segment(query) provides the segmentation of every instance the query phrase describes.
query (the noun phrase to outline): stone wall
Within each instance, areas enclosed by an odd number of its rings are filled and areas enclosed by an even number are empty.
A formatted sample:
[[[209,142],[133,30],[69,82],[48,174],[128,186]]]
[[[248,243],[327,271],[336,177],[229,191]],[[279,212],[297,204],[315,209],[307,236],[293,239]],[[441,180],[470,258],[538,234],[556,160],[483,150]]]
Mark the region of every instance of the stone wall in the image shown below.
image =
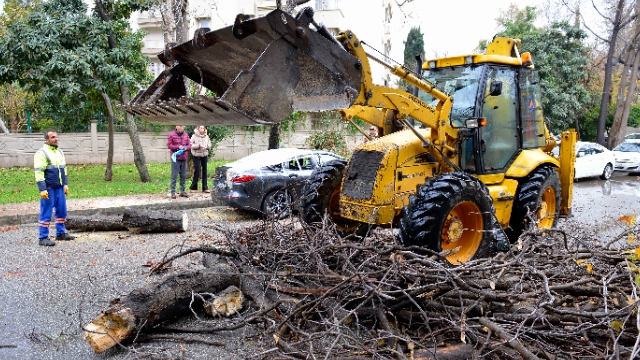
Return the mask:
[[[96,131],[95,124],[92,124],[92,133],[59,133],[59,146],[64,152],[68,164],[106,164],[108,145],[108,134]],[[33,155],[44,143],[43,134],[0,134],[0,167],[33,167]],[[268,128],[257,128],[253,131],[237,130],[234,135],[221,142],[215,152],[214,159],[235,160],[255,152],[267,149],[268,139]],[[166,147],[166,134],[140,133],[139,135],[145,156],[146,162],[170,162],[169,153]],[[133,163],[133,156],[132,145],[127,133],[114,133],[114,163]],[[305,139],[316,130],[310,128],[300,129],[295,132],[283,131],[281,147],[303,147]],[[346,139],[348,146],[352,148],[364,139],[362,135],[348,135]]]

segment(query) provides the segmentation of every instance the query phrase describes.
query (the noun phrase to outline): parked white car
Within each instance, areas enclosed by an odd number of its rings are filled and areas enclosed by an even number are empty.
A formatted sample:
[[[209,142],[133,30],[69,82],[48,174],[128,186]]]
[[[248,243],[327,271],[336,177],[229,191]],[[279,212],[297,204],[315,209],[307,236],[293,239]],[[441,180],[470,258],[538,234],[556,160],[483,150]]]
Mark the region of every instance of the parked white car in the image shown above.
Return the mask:
[[[613,152],[601,145],[596,143],[580,141],[576,143],[576,148],[575,179],[599,176],[601,179],[606,180],[610,178],[616,165],[616,160]],[[559,148],[557,145],[553,152],[557,157],[559,153]]]
[[[640,142],[633,140],[627,140],[619,145],[615,148],[613,150],[616,160],[615,170],[629,172],[629,176],[630,175],[640,174]]]

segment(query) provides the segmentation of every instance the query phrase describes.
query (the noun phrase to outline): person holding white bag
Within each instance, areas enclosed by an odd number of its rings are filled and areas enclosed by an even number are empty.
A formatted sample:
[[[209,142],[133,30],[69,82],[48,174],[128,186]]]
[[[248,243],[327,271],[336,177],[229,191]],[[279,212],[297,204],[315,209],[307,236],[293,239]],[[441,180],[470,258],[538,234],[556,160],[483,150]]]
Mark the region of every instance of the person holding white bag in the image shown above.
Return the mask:
[[[194,130],[194,133],[191,138],[191,152],[194,164],[194,174],[190,188],[191,192],[196,192],[198,187],[199,178],[202,177],[202,192],[209,193],[207,182],[207,166],[209,151],[212,145],[205,126],[201,125]]]

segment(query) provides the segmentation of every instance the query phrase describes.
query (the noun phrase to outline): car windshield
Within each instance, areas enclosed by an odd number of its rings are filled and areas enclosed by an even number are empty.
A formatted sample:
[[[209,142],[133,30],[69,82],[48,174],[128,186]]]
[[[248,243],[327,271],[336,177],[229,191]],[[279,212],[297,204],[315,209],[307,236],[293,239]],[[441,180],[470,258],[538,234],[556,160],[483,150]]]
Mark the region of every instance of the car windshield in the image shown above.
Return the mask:
[[[435,85],[437,89],[454,96],[453,106],[451,112],[451,119],[456,126],[461,126],[465,124],[465,120],[474,116],[478,95],[478,87],[484,65],[473,65],[460,66],[425,70],[422,75],[429,81]],[[424,91],[419,91],[419,97],[424,101],[434,106],[439,101]]]
[[[623,142],[623,143],[618,146],[614,149],[614,151],[627,152],[640,152],[640,143]]]

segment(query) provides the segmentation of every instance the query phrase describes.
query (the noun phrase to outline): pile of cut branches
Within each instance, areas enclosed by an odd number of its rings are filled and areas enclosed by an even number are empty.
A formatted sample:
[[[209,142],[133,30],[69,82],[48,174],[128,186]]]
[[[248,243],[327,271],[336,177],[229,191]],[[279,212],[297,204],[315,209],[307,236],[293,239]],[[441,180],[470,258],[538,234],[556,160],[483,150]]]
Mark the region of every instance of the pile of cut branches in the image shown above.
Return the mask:
[[[257,328],[262,335],[261,343],[267,350],[257,355],[264,357],[319,358],[442,358],[447,354],[460,358],[528,359],[601,358],[634,358],[640,355],[638,282],[636,239],[640,238],[638,225],[632,226],[608,244],[570,235],[560,230],[526,232],[508,252],[453,267],[440,255],[424,248],[399,246],[390,229],[378,229],[362,242],[352,242],[338,237],[329,225],[319,230],[294,222],[265,222],[260,226],[237,231],[215,226],[226,238],[226,248],[201,247],[190,249],[168,257],[155,268],[194,251],[204,252],[205,266],[228,266],[248,301],[232,325],[216,325],[216,319],[196,328],[163,327],[163,331],[175,333],[208,333],[245,327]],[[190,305],[195,314],[197,300]]]

